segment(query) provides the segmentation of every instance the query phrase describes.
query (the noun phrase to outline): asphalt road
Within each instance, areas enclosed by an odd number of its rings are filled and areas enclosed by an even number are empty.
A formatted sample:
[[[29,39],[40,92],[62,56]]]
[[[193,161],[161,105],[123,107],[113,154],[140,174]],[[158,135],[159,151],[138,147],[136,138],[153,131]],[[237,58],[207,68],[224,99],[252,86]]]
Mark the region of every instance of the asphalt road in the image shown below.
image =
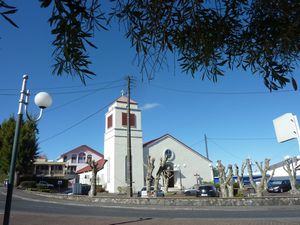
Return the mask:
[[[17,192],[13,198],[11,217],[11,224],[22,225],[49,224],[71,224],[75,225],[99,224],[141,224],[145,225],[152,224],[200,224],[213,225],[218,224],[227,225],[241,224],[246,225],[251,224],[275,225],[279,224],[300,225],[300,206],[272,207],[207,207],[199,209],[179,208],[159,208],[153,209],[130,206],[121,208],[116,206],[105,207],[94,204],[88,205],[85,203],[70,201],[49,199],[34,195],[30,196],[18,196],[18,190]],[[2,221],[4,211],[5,199],[5,195],[0,194],[0,217]]]

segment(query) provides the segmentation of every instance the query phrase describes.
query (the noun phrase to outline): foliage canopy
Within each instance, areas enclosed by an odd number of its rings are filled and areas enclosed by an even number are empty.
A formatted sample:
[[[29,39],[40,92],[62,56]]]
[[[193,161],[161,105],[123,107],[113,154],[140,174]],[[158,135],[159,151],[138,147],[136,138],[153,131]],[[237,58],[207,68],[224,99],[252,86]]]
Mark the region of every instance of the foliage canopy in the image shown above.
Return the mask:
[[[21,175],[31,174],[33,167],[33,163],[36,158],[38,154],[38,148],[37,135],[36,137],[37,132],[36,123],[32,121],[27,120],[26,122],[22,121],[21,129],[20,134],[18,155],[17,160],[16,167],[16,171]],[[0,175],[7,175],[9,171],[10,162],[11,158],[13,143],[16,121],[12,115],[8,120],[4,120],[0,126]]]
[[[96,30],[107,30],[112,21],[116,20],[125,27],[126,35],[136,52],[142,72],[152,79],[156,71],[160,69],[168,53],[177,54],[182,71],[189,73],[194,77],[199,74],[202,79],[207,78],[216,82],[219,76],[223,76],[225,69],[241,68],[262,77],[265,85],[271,90],[276,90],[283,87],[290,81],[296,91],[297,84],[293,74],[299,60],[300,32],[300,2],[296,0],[208,0],[110,0],[113,6],[106,12],[98,0],[40,0],[41,8],[53,7],[49,22],[55,39],[52,43],[55,48],[53,55],[56,61],[53,72],[60,76],[64,73],[79,76],[84,83],[86,78],[96,74],[88,69],[91,63],[86,46],[96,47],[91,40]],[[13,25],[18,26],[7,16],[16,12],[15,8],[8,8],[4,1],[0,1],[0,9],[8,9],[0,14]]]

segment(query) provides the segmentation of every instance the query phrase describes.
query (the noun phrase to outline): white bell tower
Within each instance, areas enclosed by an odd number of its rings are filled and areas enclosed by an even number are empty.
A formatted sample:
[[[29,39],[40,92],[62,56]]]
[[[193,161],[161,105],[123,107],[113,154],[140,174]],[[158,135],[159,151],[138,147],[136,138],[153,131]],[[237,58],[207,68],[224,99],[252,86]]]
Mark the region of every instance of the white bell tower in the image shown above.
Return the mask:
[[[107,186],[106,187],[107,191],[111,193],[118,193],[118,187],[124,188],[127,187],[126,178],[127,180],[127,102],[128,98],[126,96],[122,96],[111,104],[105,116],[105,120],[104,149],[104,157],[107,161],[104,172],[105,174]],[[131,143],[132,165],[132,179],[133,183],[132,185],[134,193],[138,192],[144,185],[143,149],[143,145],[141,123],[141,111],[138,107],[138,104],[132,100],[130,101],[131,117],[130,121],[131,129]]]

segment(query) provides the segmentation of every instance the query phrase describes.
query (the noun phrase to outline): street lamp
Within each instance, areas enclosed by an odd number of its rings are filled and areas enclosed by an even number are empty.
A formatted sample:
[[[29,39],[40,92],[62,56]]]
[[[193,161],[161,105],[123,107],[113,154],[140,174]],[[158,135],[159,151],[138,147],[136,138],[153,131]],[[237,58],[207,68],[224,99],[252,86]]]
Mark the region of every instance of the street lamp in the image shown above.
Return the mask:
[[[38,121],[42,116],[43,109],[49,107],[52,103],[52,99],[50,95],[46,92],[42,92],[38,93],[35,97],[35,103],[40,109],[40,115],[36,118],[30,118],[27,110],[29,94],[29,90],[26,89],[26,84],[28,79],[28,75],[23,75],[23,80],[20,95],[19,105],[18,112],[18,116],[16,120],[16,124],[13,145],[11,159],[9,174],[9,177],[7,185],[7,189],[4,218],[3,221],[3,225],[8,225],[10,216],[11,204],[13,189],[15,171],[17,154],[19,145],[19,139],[22,120],[23,114],[23,110],[25,110],[27,118],[34,121]]]
[[[177,164],[175,164],[174,167],[176,169],[178,169],[179,173],[180,185],[180,189],[182,192],[182,178],[181,167],[185,168],[186,166],[186,164],[181,164],[183,165]]]

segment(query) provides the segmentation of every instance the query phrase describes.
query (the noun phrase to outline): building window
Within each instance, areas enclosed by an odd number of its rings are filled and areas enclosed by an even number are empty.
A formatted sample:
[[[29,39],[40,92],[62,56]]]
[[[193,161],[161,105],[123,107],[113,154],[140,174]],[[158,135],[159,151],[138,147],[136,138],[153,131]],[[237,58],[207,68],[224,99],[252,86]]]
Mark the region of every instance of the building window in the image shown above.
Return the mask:
[[[71,158],[71,163],[76,163],[77,161],[77,155],[75,154],[73,154]]]
[[[63,158],[63,162],[67,162],[67,158],[69,157],[65,156]]]
[[[78,158],[78,163],[85,163],[85,153],[79,153]]]
[[[76,166],[69,166],[67,170],[67,174],[75,174],[76,172]]]
[[[130,114],[130,126],[132,127],[136,127],[136,118],[135,114]],[[122,113],[122,126],[127,126],[127,113]]]
[[[113,115],[110,115],[107,119],[107,129],[108,129],[112,127]]]
[[[90,154],[88,155],[87,156],[87,163],[91,162],[92,160],[92,155]]]
[[[164,157],[169,161],[173,161],[175,159],[175,155],[173,151],[169,149],[166,149],[164,152]]]

